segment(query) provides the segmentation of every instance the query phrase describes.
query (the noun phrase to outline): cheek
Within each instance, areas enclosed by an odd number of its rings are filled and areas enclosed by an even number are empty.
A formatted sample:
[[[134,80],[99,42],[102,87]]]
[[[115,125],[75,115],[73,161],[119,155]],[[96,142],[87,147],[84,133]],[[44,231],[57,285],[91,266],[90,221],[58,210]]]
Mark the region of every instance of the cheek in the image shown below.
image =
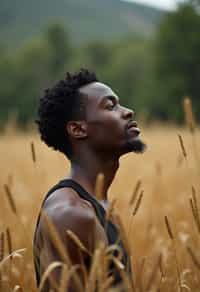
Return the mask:
[[[109,122],[111,123],[107,123],[104,128],[107,135],[107,138],[118,139],[122,138],[124,134],[123,128],[119,121],[112,120],[112,121]]]
[[[91,124],[90,123],[89,136],[93,141],[93,142],[112,146],[115,145],[119,145],[120,143],[125,137],[124,127],[122,125],[118,116],[106,117],[105,116],[95,121]]]

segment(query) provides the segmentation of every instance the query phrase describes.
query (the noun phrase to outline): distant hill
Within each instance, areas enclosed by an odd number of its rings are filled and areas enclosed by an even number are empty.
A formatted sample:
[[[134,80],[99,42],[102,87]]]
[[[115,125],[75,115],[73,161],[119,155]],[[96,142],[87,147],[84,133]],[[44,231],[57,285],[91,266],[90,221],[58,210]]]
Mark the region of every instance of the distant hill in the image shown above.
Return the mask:
[[[34,37],[38,37],[50,23],[57,22],[61,23],[66,26],[72,39],[76,42],[82,42],[91,39],[98,39],[103,40],[116,39],[131,32],[138,35],[147,36],[151,35],[164,12],[160,10],[147,6],[134,3],[123,2],[119,0],[0,0],[0,43],[4,43],[11,46],[19,46],[24,42]]]

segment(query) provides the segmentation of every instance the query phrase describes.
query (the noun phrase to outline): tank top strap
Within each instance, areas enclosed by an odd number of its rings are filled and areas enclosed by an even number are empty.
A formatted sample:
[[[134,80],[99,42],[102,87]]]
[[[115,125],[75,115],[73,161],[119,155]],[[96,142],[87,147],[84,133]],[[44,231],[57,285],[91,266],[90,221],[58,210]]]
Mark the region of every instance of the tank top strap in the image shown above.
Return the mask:
[[[70,187],[76,191],[81,198],[91,203],[100,222],[103,227],[105,227],[106,223],[105,216],[106,213],[102,205],[96,200],[94,196],[90,195],[80,184],[75,181],[71,179],[65,179],[61,181],[60,182],[61,185],[66,187]]]
[[[45,202],[50,195],[55,191],[62,188],[69,187],[76,191],[79,196],[85,200],[89,202],[90,202],[94,209],[98,219],[103,228],[104,228],[108,238],[109,244],[114,244],[118,241],[122,246],[121,240],[119,240],[119,233],[117,227],[110,221],[106,222],[106,212],[102,205],[98,202],[96,198],[87,192],[80,184],[75,181],[71,179],[64,179],[60,181],[49,190],[46,196],[43,201],[42,205],[41,209],[42,208]]]
[[[42,204],[41,205],[41,210],[42,210],[46,201],[50,196],[52,193],[59,189],[66,188],[64,187],[69,187],[76,191],[79,196],[85,200],[89,202],[90,202],[94,209],[98,219],[101,225],[102,225],[104,229],[106,225],[106,213],[102,205],[91,195],[79,184],[75,181],[71,179],[64,179],[60,181],[50,189],[43,200]],[[111,235],[109,231],[109,239],[114,239],[114,237],[113,230],[110,232],[112,233]],[[36,229],[37,229],[40,219],[41,211],[39,215],[37,220]],[[113,229],[112,226],[111,229]]]
[[[110,221],[107,221],[106,218],[106,212],[102,205],[98,202],[96,198],[90,194],[79,184],[75,181],[70,179],[65,179],[60,182],[60,185],[67,187],[71,187],[72,188],[77,192],[80,197],[86,200],[91,203],[94,209],[98,219],[101,224],[105,230],[106,233],[108,238],[109,244],[114,244],[118,241],[119,241],[121,245],[121,240],[119,240],[119,234],[118,230],[114,224]]]
[[[61,181],[60,180],[59,186],[70,187],[74,189],[78,194],[80,197],[86,200],[91,203],[96,213],[98,219],[104,229],[108,239],[109,245],[116,244],[118,241],[118,245],[122,248],[123,257],[122,261],[125,265],[127,261],[127,255],[123,244],[120,238],[120,236],[118,228],[109,220],[107,222],[106,216],[106,212],[102,205],[98,202],[96,198],[90,194],[79,184],[75,181],[71,179],[65,179]],[[113,253],[116,254],[118,253]]]

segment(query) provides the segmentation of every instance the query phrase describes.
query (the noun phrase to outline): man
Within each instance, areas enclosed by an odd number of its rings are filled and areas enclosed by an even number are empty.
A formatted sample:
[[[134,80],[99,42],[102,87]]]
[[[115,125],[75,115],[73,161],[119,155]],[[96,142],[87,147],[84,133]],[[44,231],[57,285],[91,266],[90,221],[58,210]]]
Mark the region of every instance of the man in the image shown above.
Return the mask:
[[[70,258],[72,265],[76,266],[84,263],[88,271],[91,265],[91,257],[98,242],[103,242],[107,245],[118,243],[122,251],[122,261],[124,265],[128,265],[127,254],[122,243],[118,238],[118,230],[113,222],[106,222],[105,210],[101,203],[95,198],[95,183],[99,172],[104,175],[104,186],[102,192],[102,198],[106,201],[108,189],[114,178],[119,165],[119,158],[124,154],[131,152],[142,153],[146,147],[139,137],[140,131],[136,123],[133,119],[133,111],[122,106],[118,97],[109,86],[99,82],[95,74],[84,69],[75,74],[67,73],[66,78],[60,81],[50,89],[46,90],[45,94],[40,100],[38,114],[39,118],[37,122],[42,140],[49,146],[65,154],[71,163],[71,169],[68,177],[60,182],[49,191],[42,205],[42,209],[54,226],[65,249]],[[38,286],[45,271],[51,263],[61,261],[61,256],[54,244],[42,216],[39,216],[35,233],[34,244],[34,257]],[[57,267],[51,274],[53,281],[46,281],[43,291],[50,291],[54,282],[58,284],[61,272]],[[77,246],[67,235],[67,230],[72,231],[80,240],[88,251],[88,253],[78,250]],[[115,268],[110,264],[110,272],[113,277],[113,284],[119,283],[121,279]],[[79,291],[74,280],[68,282],[68,291]],[[80,270],[79,275],[82,283],[84,278]]]

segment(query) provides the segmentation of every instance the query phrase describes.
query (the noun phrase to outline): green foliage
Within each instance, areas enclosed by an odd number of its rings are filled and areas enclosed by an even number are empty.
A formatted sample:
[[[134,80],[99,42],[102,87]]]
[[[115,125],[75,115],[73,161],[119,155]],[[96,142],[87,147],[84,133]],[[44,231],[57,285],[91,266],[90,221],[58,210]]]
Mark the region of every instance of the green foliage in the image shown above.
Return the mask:
[[[144,72],[145,65],[143,60],[145,53],[146,42],[140,39],[127,38],[117,43],[105,43],[98,41],[91,42],[86,45],[75,48],[72,47],[68,35],[62,26],[57,24],[51,24],[41,39],[31,41],[13,57],[1,55],[0,72],[3,72],[4,79],[0,91],[0,104],[4,110],[1,116],[1,124],[5,123],[8,117],[9,112],[18,112],[18,122],[22,125],[35,118],[38,99],[44,89],[50,86],[57,80],[64,77],[64,71],[79,69],[83,67],[96,71],[99,78],[114,88],[119,95],[122,103],[134,107],[136,103],[140,86],[140,81]]]
[[[112,57],[111,66],[109,66],[107,73],[107,80],[117,92],[121,99],[123,104],[133,108],[134,108],[138,105],[137,101],[142,77],[143,75],[144,77],[145,63],[143,59],[146,46],[145,42],[140,41],[138,42],[129,40],[124,42],[123,47],[122,45],[118,48],[115,49]]]
[[[183,120],[182,101],[184,96],[188,95],[192,97],[195,111],[200,110],[200,16],[198,9],[197,2],[191,1],[180,5],[176,11],[167,13],[159,25],[155,39],[149,40],[132,35],[111,42],[97,41],[91,41],[86,44],[76,46],[72,43],[70,35],[63,25],[56,23],[51,24],[40,39],[34,39],[10,56],[4,47],[0,44],[0,73],[1,77],[0,96],[0,126],[4,126],[11,112],[17,114],[19,124],[24,126],[30,121],[35,119],[38,100],[44,89],[49,87],[57,80],[63,78],[66,71],[77,70],[84,67],[95,71],[101,80],[111,86],[118,95],[122,104],[131,107],[140,116],[144,116],[150,119],[173,120],[179,122]],[[90,0],[86,4],[91,5]],[[98,1],[99,10],[101,5]]]
[[[200,16],[194,7],[191,3],[185,3],[180,5],[177,11],[168,13],[164,18],[159,27],[155,44],[155,53],[156,57],[155,66],[155,91],[160,97],[152,101],[153,103],[152,113],[157,114],[160,119],[172,119],[180,122],[183,120],[183,116],[181,108],[183,97],[187,95],[192,97],[195,109],[200,109],[200,25]]]
[[[92,41],[94,42],[90,42],[84,49],[85,53],[85,60],[89,67],[95,69],[99,68],[97,69],[105,68],[105,66],[109,63],[111,55],[111,50],[109,46],[99,41]]]
[[[50,67],[50,73],[52,76],[52,78],[58,77],[61,72],[62,74],[63,68],[63,61],[65,61],[65,64],[68,63],[71,56],[71,47],[70,47],[68,35],[63,27],[59,24],[53,24],[49,26],[46,36],[47,44],[48,46]]]
[[[53,81],[61,77],[64,71],[64,67],[67,63],[70,57],[70,49],[67,36],[62,26],[55,24],[57,25],[51,25],[44,36],[41,40],[35,40],[29,43],[13,57],[6,55],[1,55],[0,60],[1,88],[0,86],[0,104],[2,111],[0,118],[1,125],[5,123],[9,117],[9,113],[18,112],[18,121],[21,125],[25,125],[30,120],[35,118],[36,109],[39,97],[44,89],[51,85]]]

